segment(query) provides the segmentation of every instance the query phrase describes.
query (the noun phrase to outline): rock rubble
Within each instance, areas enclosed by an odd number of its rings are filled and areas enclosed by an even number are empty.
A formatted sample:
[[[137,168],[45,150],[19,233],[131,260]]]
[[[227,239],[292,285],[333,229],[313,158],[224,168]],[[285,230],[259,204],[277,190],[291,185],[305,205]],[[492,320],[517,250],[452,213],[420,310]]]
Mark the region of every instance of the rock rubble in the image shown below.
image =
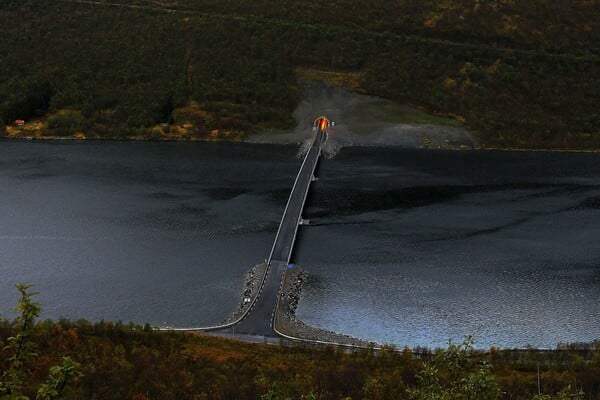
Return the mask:
[[[302,341],[313,342],[320,342],[365,347],[378,344],[335,332],[321,329],[309,325],[298,319],[295,315],[303,286],[308,277],[308,273],[300,267],[296,266],[286,271],[278,306],[275,325],[278,331],[288,336]],[[242,299],[238,307],[221,325],[231,324],[239,319],[248,309],[256,297],[268,265],[263,263],[252,268],[246,275],[242,292]]]
[[[231,323],[239,319],[248,309],[256,297],[265,273],[267,265],[266,262],[253,267],[246,275],[242,292],[242,299],[237,309],[225,320],[221,323],[224,325]]]
[[[278,331],[288,336],[309,342],[323,342],[347,345],[364,347],[378,344],[335,332],[321,329],[309,325],[298,319],[295,315],[303,285],[306,281],[308,277],[308,273],[301,268],[296,266],[286,272],[285,276],[276,319],[276,327]]]

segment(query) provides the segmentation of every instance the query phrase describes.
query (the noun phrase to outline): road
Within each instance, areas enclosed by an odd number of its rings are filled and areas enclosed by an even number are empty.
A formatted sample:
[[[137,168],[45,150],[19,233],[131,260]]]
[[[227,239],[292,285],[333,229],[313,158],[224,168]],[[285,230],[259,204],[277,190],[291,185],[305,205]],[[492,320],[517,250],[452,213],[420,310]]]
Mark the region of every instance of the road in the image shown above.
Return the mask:
[[[321,151],[321,147],[326,137],[326,131],[319,128],[308,152],[305,157],[291,192],[268,260],[269,266],[257,297],[249,310],[241,320],[235,324],[225,327],[210,330],[214,333],[222,333],[230,335],[247,335],[257,337],[277,337],[273,327],[274,314],[284,276],[291,257],[301,216],[309,189]]]
[[[269,259],[270,262],[275,261],[289,264],[297,232],[299,221],[300,220],[309,188],[321,151],[321,146],[325,138],[325,131],[319,130],[305,158],[298,174],[283,215]]]

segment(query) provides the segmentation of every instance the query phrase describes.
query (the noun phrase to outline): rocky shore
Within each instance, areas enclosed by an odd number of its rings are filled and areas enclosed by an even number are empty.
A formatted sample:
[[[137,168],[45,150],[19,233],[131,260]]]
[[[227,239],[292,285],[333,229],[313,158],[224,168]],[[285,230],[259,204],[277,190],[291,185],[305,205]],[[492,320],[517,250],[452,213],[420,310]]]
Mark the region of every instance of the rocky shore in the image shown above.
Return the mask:
[[[253,267],[247,274],[244,283],[241,302],[236,310],[225,320],[221,323],[224,325],[234,322],[240,318],[245,313],[252,303],[258,293],[258,290],[265,274],[267,265],[266,262]]]
[[[278,331],[290,337],[311,342],[322,342],[364,347],[378,344],[335,332],[321,329],[311,326],[298,319],[295,314],[302,290],[303,285],[308,277],[308,272],[297,266],[286,272],[277,311],[275,326]]]
[[[275,326],[278,331],[292,338],[309,342],[321,342],[364,347],[378,344],[335,332],[321,329],[311,326],[296,318],[295,313],[302,290],[303,285],[308,277],[308,272],[297,266],[286,272],[282,288],[282,293],[278,305]],[[245,279],[240,303],[237,309],[225,320],[220,324],[224,325],[232,323],[239,319],[248,309],[256,297],[268,265],[263,263],[252,268],[247,274]]]

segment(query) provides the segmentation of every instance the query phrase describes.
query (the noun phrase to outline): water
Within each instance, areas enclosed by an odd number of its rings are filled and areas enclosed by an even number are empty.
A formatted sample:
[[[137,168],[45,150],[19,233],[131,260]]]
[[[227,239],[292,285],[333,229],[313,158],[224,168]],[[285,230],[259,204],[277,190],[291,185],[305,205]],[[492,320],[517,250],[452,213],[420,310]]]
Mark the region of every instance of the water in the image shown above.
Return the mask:
[[[293,183],[297,162],[293,148],[273,149],[268,146],[212,144],[98,143],[11,143],[0,145],[0,296],[1,312],[6,314],[17,297],[12,287],[15,282],[34,282],[44,308],[43,317],[59,317],[118,320],[177,326],[200,325],[218,322],[233,310],[238,300],[244,274],[252,266],[263,261],[271,247],[275,229],[285,204],[286,188]]]
[[[345,148],[334,157],[323,162],[305,214],[315,225],[301,228],[294,261],[309,270],[310,278],[299,304],[298,315],[308,323],[361,337],[400,345],[443,346],[447,339],[460,340],[464,334],[473,334],[479,347],[555,346],[558,341],[587,341],[600,338],[600,160],[597,154],[509,152],[457,152],[370,148]],[[301,161],[296,157],[298,146],[213,143],[147,143],[111,142],[59,143],[1,142],[0,147],[0,312],[7,317],[17,298],[14,282],[34,282],[44,309],[42,318],[102,319],[175,326],[199,326],[222,321],[237,304],[245,271],[268,256],[288,194]]]

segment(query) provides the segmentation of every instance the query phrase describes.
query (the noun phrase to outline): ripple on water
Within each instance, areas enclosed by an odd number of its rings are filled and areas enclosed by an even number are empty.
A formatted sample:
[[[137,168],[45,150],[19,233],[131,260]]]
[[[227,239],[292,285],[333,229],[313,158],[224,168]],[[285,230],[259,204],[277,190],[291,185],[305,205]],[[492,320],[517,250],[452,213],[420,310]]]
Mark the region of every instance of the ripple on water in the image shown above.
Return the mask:
[[[555,346],[558,341],[587,341],[600,337],[600,213],[596,204],[600,191],[600,174],[597,154],[483,152],[457,152],[345,147],[332,159],[323,159],[305,217],[316,225],[301,228],[293,261],[311,274],[298,308],[299,316],[314,325],[365,338],[402,345],[444,346],[448,338],[458,341],[472,333],[480,347]],[[9,316],[16,294],[12,285],[20,281],[35,283],[44,307],[43,319],[60,317],[119,320],[174,326],[205,325],[221,321],[236,307],[246,271],[267,256],[299,164],[297,146],[197,143],[6,143],[0,149],[0,303],[2,315]],[[28,174],[37,179],[19,179]]]

